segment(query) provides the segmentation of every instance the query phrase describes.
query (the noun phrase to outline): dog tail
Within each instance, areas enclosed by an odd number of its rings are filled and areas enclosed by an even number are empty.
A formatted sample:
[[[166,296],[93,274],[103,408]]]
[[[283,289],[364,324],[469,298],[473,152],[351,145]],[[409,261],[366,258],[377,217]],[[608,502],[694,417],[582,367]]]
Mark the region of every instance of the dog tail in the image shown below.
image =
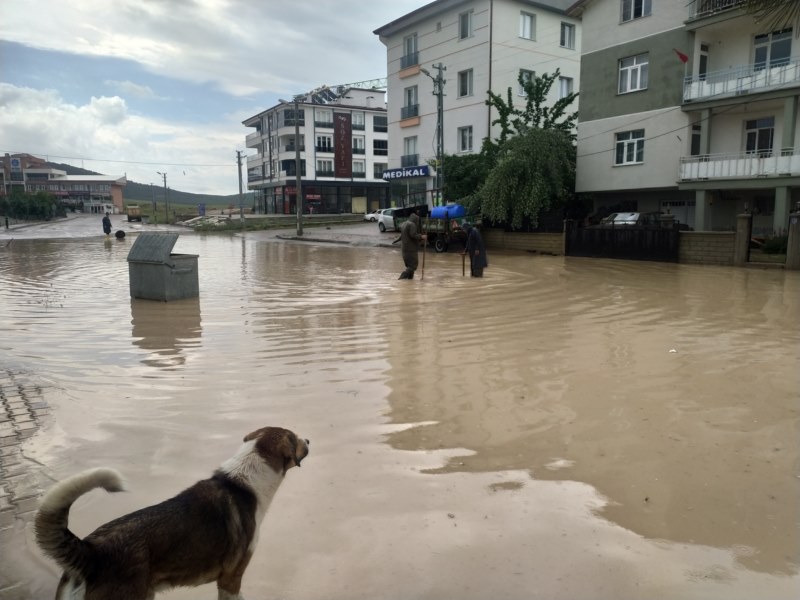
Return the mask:
[[[56,561],[65,571],[80,575],[91,562],[91,551],[87,544],[72,533],[68,528],[68,518],[71,505],[82,495],[93,489],[100,487],[111,493],[125,490],[122,477],[116,470],[107,468],[98,468],[88,470],[68,478],[57,484],[45,494],[35,519],[35,527],[36,541],[44,553]]]

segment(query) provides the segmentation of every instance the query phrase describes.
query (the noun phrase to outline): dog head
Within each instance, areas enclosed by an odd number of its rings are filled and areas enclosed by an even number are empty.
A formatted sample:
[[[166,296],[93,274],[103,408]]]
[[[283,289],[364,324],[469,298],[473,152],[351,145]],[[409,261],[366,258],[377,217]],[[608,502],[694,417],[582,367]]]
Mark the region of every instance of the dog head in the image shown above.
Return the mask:
[[[247,434],[244,438],[244,442],[254,441],[254,449],[262,459],[278,473],[284,474],[294,466],[301,467],[301,462],[309,453],[309,440],[300,438],[292,431],[277,427],[265,427]]]

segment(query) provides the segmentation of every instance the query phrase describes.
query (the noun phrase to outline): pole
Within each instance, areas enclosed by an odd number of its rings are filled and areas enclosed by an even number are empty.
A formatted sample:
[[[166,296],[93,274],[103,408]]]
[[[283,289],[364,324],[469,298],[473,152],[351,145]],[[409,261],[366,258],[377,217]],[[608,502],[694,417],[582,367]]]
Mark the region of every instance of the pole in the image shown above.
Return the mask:
[[[163,177],[164,194],[165,210],[165,224],[169,224],[169,218],[168,214],[169,210],[169,205],[167,191],[167,172],[156,172]]]
[[[295,139],[295,158],[296,180],[296,202],[297,236],[303,236],[302,215],[302,194],[301,171],[300,145],[299,122],[299,110],[297,96],[294,100]]]
[[[466,254],[464,253],[462,253],[462,277],[466,276],[465,275],[465,266]]]
[[[425,264],[426,249],[427,243],[427,239],[423,240],[423,256],[421,274],[421,280],[424,280]]]
[[[434,81],[434,93],[437,97],[437,174],[436,178],[437,184],[437,193],[439,200],[439,205],[444,205],[443,187],[444,185],[444,170],[443,166],[444,150],[444,137],[443,124],[444,112],[443,108],[444,86],[446,82],[442,73],[447,68],[441,63],[431,65],[439,71]]]
[[[242,226],[243,228],[245,222],[243,210],[243,194],[242,171],[242,162],[241,151],[237,151],[238,178],[239,182],[239,196],[240,218]]]

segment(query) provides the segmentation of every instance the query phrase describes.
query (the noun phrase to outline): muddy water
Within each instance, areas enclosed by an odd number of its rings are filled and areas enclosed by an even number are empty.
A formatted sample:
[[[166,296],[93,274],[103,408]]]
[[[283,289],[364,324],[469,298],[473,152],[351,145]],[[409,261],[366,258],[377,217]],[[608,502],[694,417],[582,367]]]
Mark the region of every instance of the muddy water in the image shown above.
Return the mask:
[[[396,250],[287,243],[266,239],[182,235],[174,251],[200,254],[200,300],[161,303],[129,299],[126,256],[132,240],[19,240],[0,254],[0,370],[36,384],[52,410],[20,445],[26,474],[8,478],[14,523],[2,533],[2,542],[23,549],[0,572],[0,588],[21,598],[52,595],[57,571],[33,546],[30,503],[13,504],[15,486],[40,489],[83,468],[110,464],[126,474],[129,494],[89,494],[74,505],[70,523],[81,536],[112,517],[163,499],[196,481],[234,452],[243,434],[267,423],[289,427],[312,440],[309,461],[290,472],[263,525],[261,541],[243,583],[248,598],[795,598],[800,590],[798,440],[800,278],[794,273],[494,254],[485,280],[463,279],[458,255],[427,255],[424,281],[396,281],[402,263]],[[175,590],[164,597],[191,598],[214,591]]]

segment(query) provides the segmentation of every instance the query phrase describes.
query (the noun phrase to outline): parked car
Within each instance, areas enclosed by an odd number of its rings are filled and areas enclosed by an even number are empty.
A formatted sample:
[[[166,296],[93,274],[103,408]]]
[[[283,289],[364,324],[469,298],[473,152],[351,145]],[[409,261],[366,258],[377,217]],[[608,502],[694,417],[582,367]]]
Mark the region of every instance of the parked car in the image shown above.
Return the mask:
[[[382,233],[388,230],[395,230],[394,209],[392,208],[388,208],[377,211],[377,220],[379,229]]]
[[[378,213],[381,211],[376,210],[371,212],[365,213],[364,217],[364,221],[372,222],[376,222],[378,218]]]
[[[602,219],[599,224],[591,226],[595,228],[628,227],[653,228],[658,228],[662,227],[661,218],[662,213],[656,212],[619,212],[617,213],[612,213]],[[692,230],[688,225],[675,221],[675,227],[680,230]]]

